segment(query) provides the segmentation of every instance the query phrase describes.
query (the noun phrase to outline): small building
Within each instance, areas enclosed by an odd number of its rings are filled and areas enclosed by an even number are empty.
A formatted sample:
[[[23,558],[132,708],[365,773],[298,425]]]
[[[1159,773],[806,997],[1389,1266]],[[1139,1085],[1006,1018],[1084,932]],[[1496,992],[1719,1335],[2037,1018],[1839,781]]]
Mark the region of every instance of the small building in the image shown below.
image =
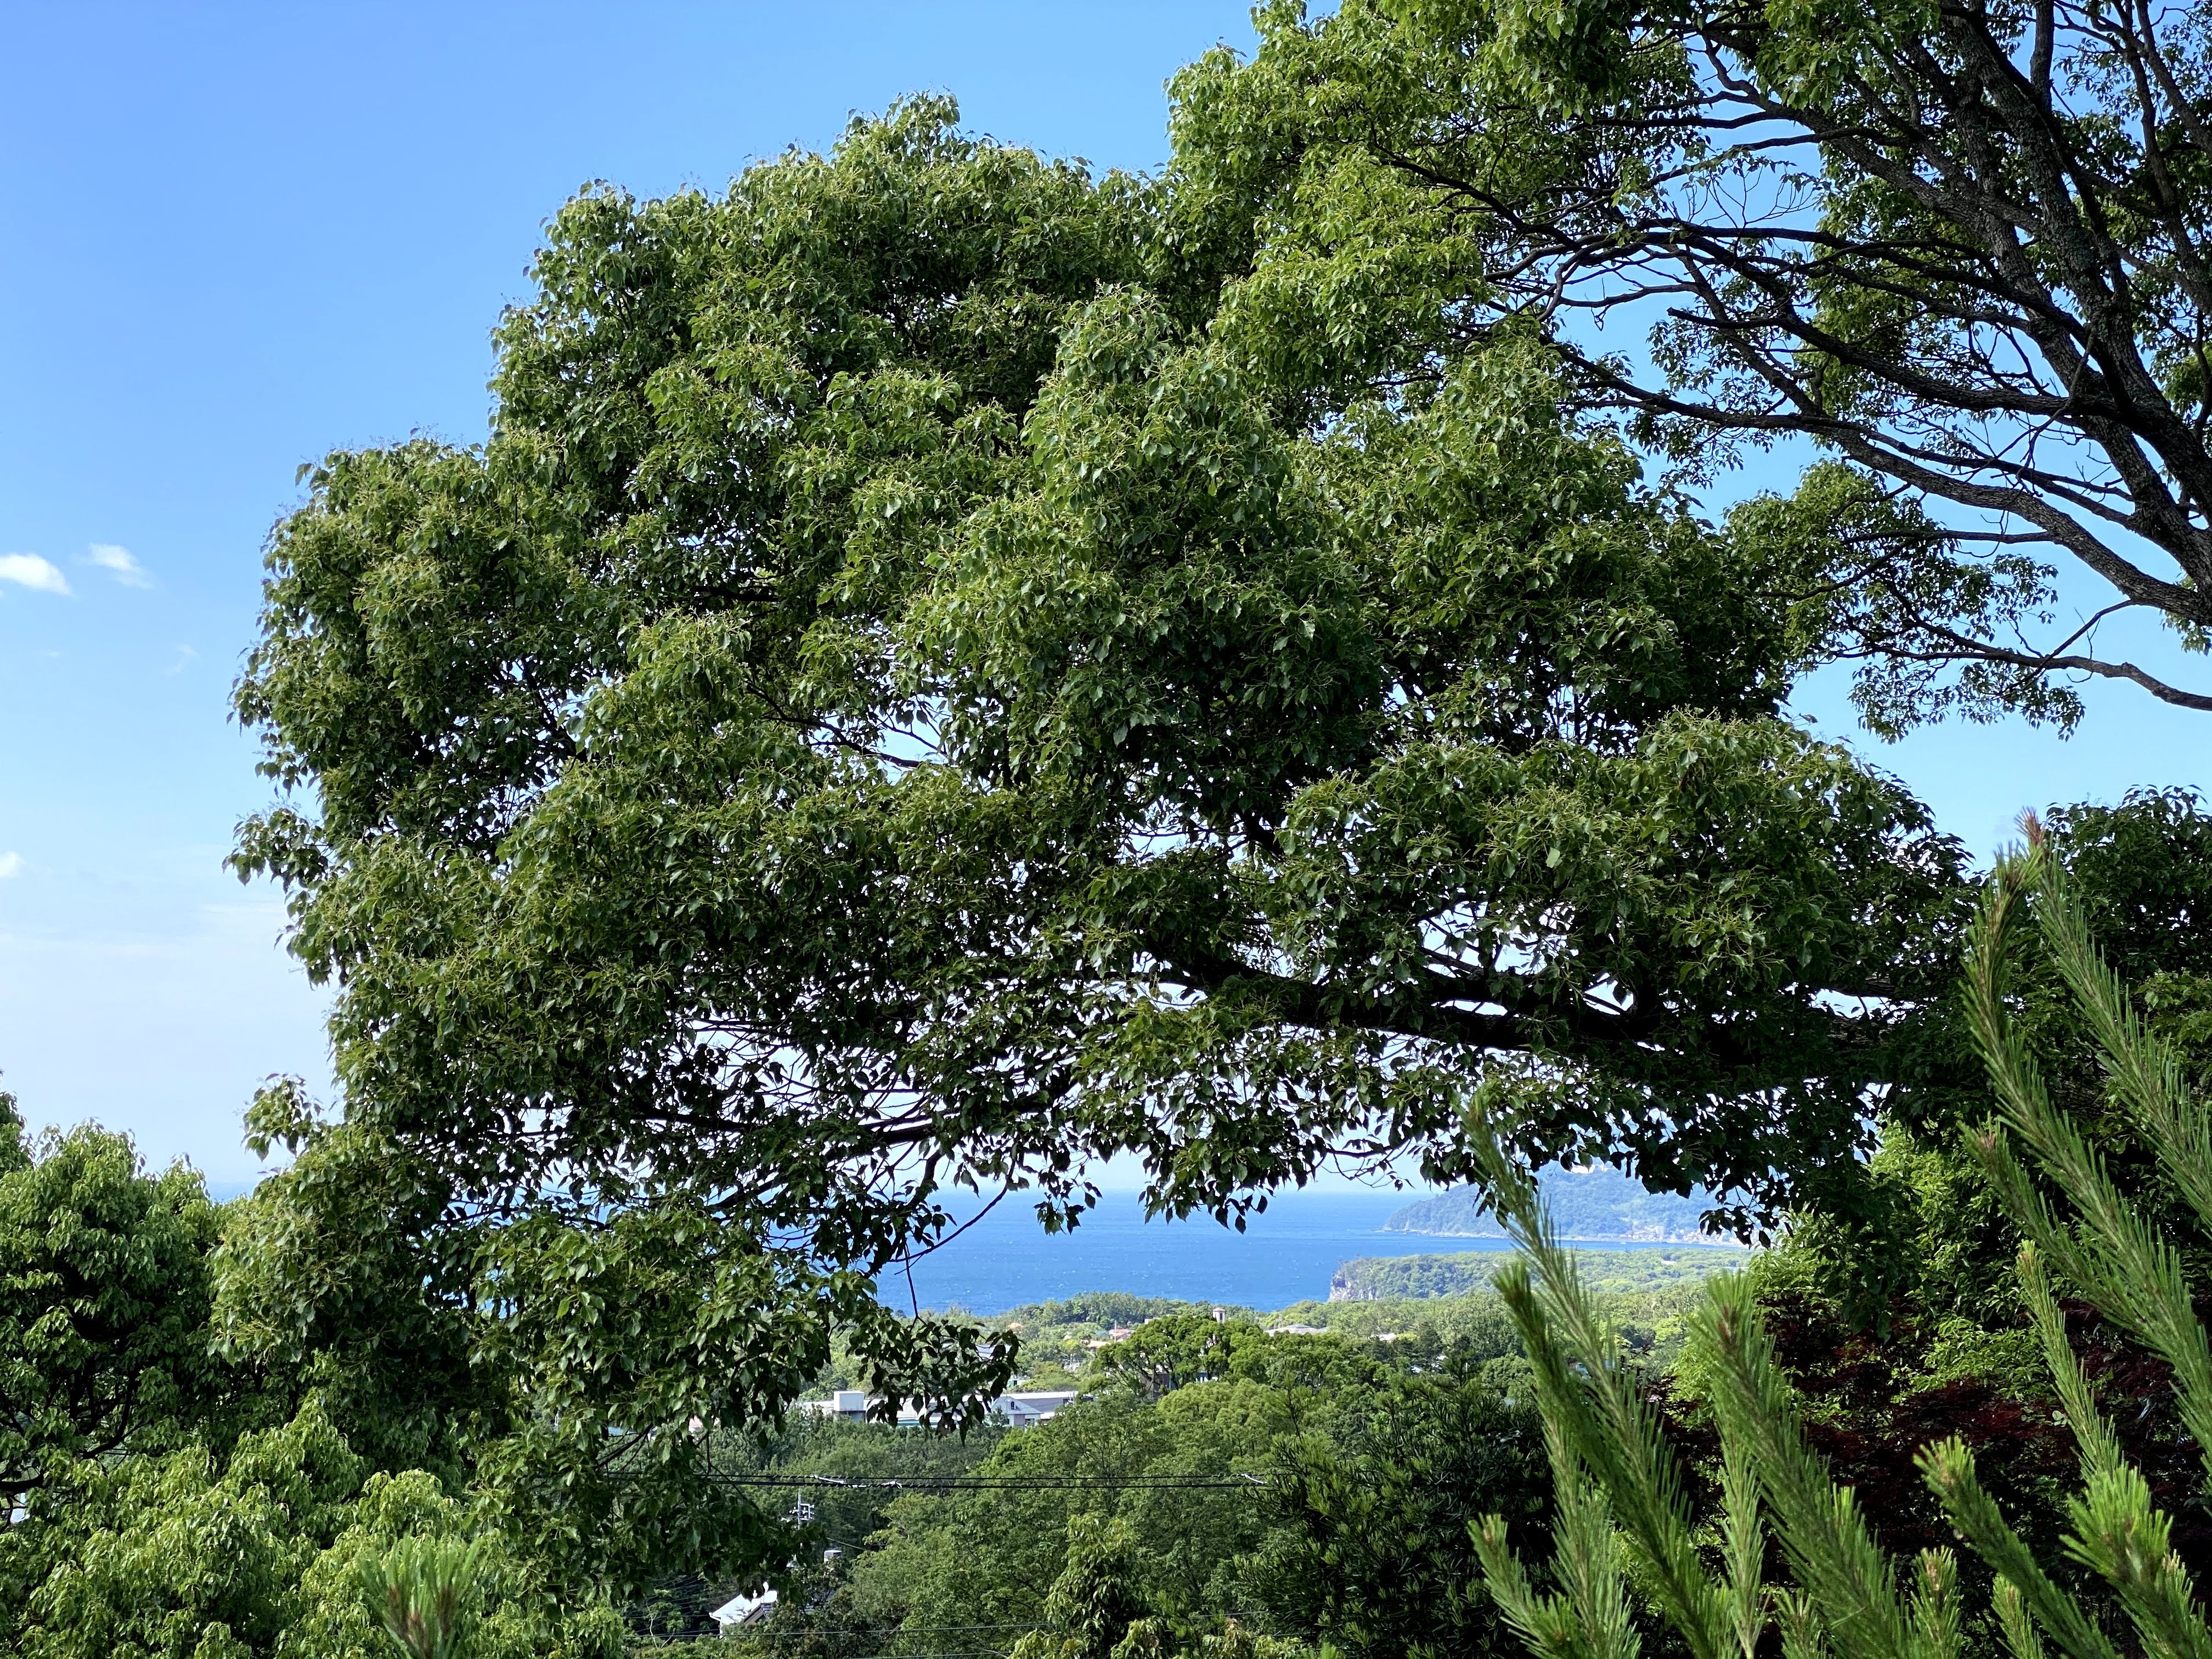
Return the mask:
[[[993,1414],[1003,1417],[1010,1428],[1029,1427],[1050,1419],[1054,1414],[1078,1397],[1075,1390],[1012,1393],[999,1396],[990,1403]]]
[[[1017,1428],[1030,1426],[1049,1419],[1057,1411],[1077,1398],[1077,1390],[1007,1393],[986,1401],[986,1413]],[[796,1409],[853,1422],[866,1421],[871,1396],[863,1389],[837,1389],[829,1400],[802,1402]],[[918,1408],[902,1403],[896,1420],[902,1428],[919,1428],[922,1420]]]
[[[764,1589],[756,1595],[738,1595],[710,1613],[720,1631],[724,1633],[744,1626],[763,1622],[772,1613],[778,1601],[778,1592],[772,1587]]]

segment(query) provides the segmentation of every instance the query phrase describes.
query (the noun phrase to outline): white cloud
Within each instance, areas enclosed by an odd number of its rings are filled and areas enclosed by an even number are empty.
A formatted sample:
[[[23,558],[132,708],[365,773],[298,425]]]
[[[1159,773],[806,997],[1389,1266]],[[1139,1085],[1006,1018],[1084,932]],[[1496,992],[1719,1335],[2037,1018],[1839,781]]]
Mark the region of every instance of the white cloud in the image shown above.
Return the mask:
[[[0,854],[0,879],[13,878],[21,872],[25,866],[25,860],[19,853],[10,851]]]
[[[0,582],[11,582],[31,590],[66,596],[70,590],[63,573],[49,561],[37,555],[24,553],[0,554]]]
[[[154,586],[151,575],[127,549],[115,544],[94,544],[88,546],[85,556],[88,562],[112,574],[121,585],[143,589]]]

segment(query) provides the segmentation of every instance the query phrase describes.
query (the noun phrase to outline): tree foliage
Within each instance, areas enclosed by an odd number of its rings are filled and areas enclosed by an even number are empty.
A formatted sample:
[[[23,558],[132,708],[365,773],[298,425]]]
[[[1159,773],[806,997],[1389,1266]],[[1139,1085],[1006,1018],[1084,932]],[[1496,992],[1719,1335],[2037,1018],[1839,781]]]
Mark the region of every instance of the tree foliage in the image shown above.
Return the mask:
[[[1070,1224],[1099,1160],[1133,1152],[1159,1210],[1230,1221],[1334,1163],[1511,1180],[1493,1158],[1610,1160],[1748,1232],[1796,1206],[1812,1302],[1875,1308],[1948,1277],[1949,1322],[1904,1320],[1894,1366],[1822,1376],[1838,1423],[1920,1385],[2025,1297],[2087,1472],[2068,1545],[2173,1652],[2206,1644],[2172,1572],[2128,1583],[2114,1538],[2170,1541],[2168,1419],[2104,1432],[2050,1287],[1990,1273],[1989,1237],[2021,1224],[2068,1288],[2173,1367],[2193,1443],[2212,1390],[2166,1223],[2212,1195],[2194,1101],[2212,1019],[2203,813],[2179,795],[2056,817],[2091,921],[2031,862],[2057,985],[2003,988],[1990,933],[1972,1019],[2031,1168],[1990,1138],[1972,1191],[1929,1146],[1980,1096],[1948,994],[1966,916],[1961,855],[1907,793],[1789,715],[1806,671],[1853,660],[1864,717],[1890,735],[1948,710],[2076,719],[2061,670],[2126,677],[2194,708],[2212,699],[2044,634],[2063,552],[2200,644],[2211,622],[2202,20],[2129,8],[1657,9],[1551,0],[1352,0],[1324,19],[1270,5],[1253,60],[1212,53],[1175,82],[1174,163],[1155,180],[1104,175],[963,135],[948,101],[922,99],[704,195],[586,191],[551,221],[530,299],[501,320],[489,437],[330,453],[270,538],[261,634],[235,694],[282,799],[240,829],[234,866],[285,886],[295,952],[336,996],[337,1112],[280,1084],[252,1109],[252,1145],[294,1162],[222,1219],[185,1171],[147,1181],[123,1142],[88,1131],[31,1149],[0,1101],[0,1582],[26,1654],[366,1654],[380,1638],[363,1582],[413,1651],[594,1646],[618,1601],[682,1572],[757,1583],[837,1524],[890,1526],[867,1574],[818,1570],[840,1642],[915,1616],[1042,1623],[1030,1648],[1080,1659],[1249,1651],[1239,1597],[1360,1653],[1445,1651],[1495,1632],[1460,1553],[1470,1501],[1544,1508],[1528,1419],[1499,1389],[1538,1385],[1551,1413],[1557,1597],[1485,1539],[1504,1613],[1547,1653],[1624,1659],[1638,1644],[1622,1553],[1694,1651],[1753,1653],[1773,1616],[1786,1651],[1948,1655],[1958,1635],[1952,1565],[1936,1549],[1911,1591],[1788,1418],[1786,1308],[1717,1290],[1697,1347],[1721,1443],[1722,1576],[1604,1313],[1540,1237],[1544,1293],[1511,1281],[1528,1360],[1364,1352],[1176,1313],[1104,1352],[1110,1396],[988,1455],[997,1471],[1205,1476],[1096,1504],[1054,1495],[781,1513],[738,1483],[827,1367],[963,1431],[1017,1364],[1003,1333],[885,1306],[886,1274],[949,1235],[957,1191],[1030,1191],[1048,1225]],[[2000,1621],[2105,1659],[1948,1442],[1915,1524],[1958,1526],[2000,1577]],[[1686,493],[1747,442],[1795,434],[1829,447],[1794,491],[1707,516]],[[1975,1235],[1947,1255],[1899,1224],[1966,1193]],[[2092,925],[2141,987],[2148,1036],[2087,949]],[[1760,1528],[1771,1523],[1799,1586],[1769,1595]],[[1269,1459],[1284,1505],[1255,1505],[1237,1480]],[[1610,319],[1651,325],[1642,349],[1600,349]]]
[[[1492,1650],[1504,1638],[1473,1578],[1470,1521],[1493,1510],[1540,1518],[1547,1486],[1533,1408],[1509,1403],[1480,1358],[1407,1353],[1407,1346],[1231,1327],[1237,1344],[1212,1375],[1177,1382],[1146,1371],[1131,1376],[1107,1354],[1090,1378],[1095,1391],[1044,1425],[1008,1435],[977,1472],[1006,1486],[899,1500],[883,1534],[857,1559],[847,1587],[811,1627],[840,1629],[838,1608],[862,1616],[850,1653],[926,1650],[933,1636],[968,1629],[1019,1632],[1029,1654],[1213,1653],[1216,1644],[1261,1639],[1272,1651],[1324,1643],[1357,1657]],[[774,1656],[805,1650],[770,1638],[763,1647]]]
[[[1044,1599],[1044,1628],[1024,1637],[1014,1648],[1015,1659],[1105,1659],[1124,1650],[1134,1633],[1139,1644],[1149,1632],[1133,1632],[1133,1626],[1150,1624],[1148,1606],[1135,1583],[1139,1547],[1133,1528],[1124,1521],[1077,1515],[1067,1524],[1066,1563]]]
[[[892,1319],[876,1297],[884,1271],[944,1233],[951,1188],[1030,1186],[1057,1217],[1097,1158],[1134,1150],[1163,1207],[1224,1216],[1334,1159],[1412,1154],[1440,1179],[1466,1173],[1458,1125],[1478,1095],[1534,1152],[1624,1158],[1657,1187],[1735,1188],[1744,1225],[1791,1195],[1849,1203],[1869,1100],[1908,1076],[1900,1035],[1942,981],[1958,856],[1908,795],[1783,719],[1782,700],[1821,641],[1790,595],[1832,540],[1704,521],[1564,410],[1547,356],[1527,342],[1458,354],[1433,385],[1394,379],[1401,338],[1448,291],[1412,288],[1358,327],[1366,380],[1323,368],[1345,319],[1288,311],[1233,213],[959,135],[949,106],[925,101],[741,176],[722,198],[586,193],[553,220],[533,299],[502,323],[492,436],[465,451],[423,441],[325,458],[272,539],[263,631],[236,699],[289,799],[244,827],[235,862],[289,887],[297,953],[333,983],[341,1121],[276,1089],[254,1109],[257,1142],[295,1150],[226,1257],[222,1317],[233,1351],[313,1366],[431,1462],[453,1424],[486,1446],[506,1524],[584,1572],[634,1584],[674,1539],[704,1565],[779,1547],[716,1486],[691,1424],[772,1423],[842,1340],[878,1395],[969,1421],[1012,1355],[957,1322]]]
[[[149,1175],[127,1138],[93,1127],[28,1138],[9,1098],[0,1098],[0,1650],[31,1659],[377,1659],[388,1639],[372,1626],[360,1586],[363,1562],[394,1551],[472,1550],[488,1565],[471,1600],[477,1659],[599,1659],[620,1628],[601,1600],[556,1590],[546,1560],[498,1535],[496,1512],[460,1488],[459,1462],[435,1472],[389,1459],[410,1443],[346,1412],[362,1395],[320,1388],[318,1369],[247,1361],[224,1351],[213,1315],[216,1254],[234,1248],[251,1204],[212,1205],[198,1175],[181,1164]]]
[[[153,1180],[144,1177],[128,1141],[91,1127],[35,1142],[27,1135],[13,1097],[0,1092],[0,1510],[27,1504],[81,1461],[172,1449],[235,1401],[241,1382],[210,1355],[205,1333],[212,1296],[208,1258],[216,1241],[216,1212],[197,1176],[179,1166]]]
[[[1791,501],[1754,503],[1751,517],[1823,523],[1851,550],[1822,585],[1850,652],[1871,659],[1859,690],[1869,719],[1892,731],[1949,707],[1986,716],[2008,705],[2070,725],[2081,707],[2063,674],[2120,677],[2185,708],[2212,708],[2212,696],[2097,650],[2094,629],[2051,627],[2056,556],[2109,586],[2115,611],[2146,611],[2201,642],[2212,585],[2207,357],[2212,123],[2205,16],[2198,7],[1985,3],[1743,6],[1356,0],[1318,18],[1282,0],[1261,9],[1261,49],[1249,64],[1219,50],[1178,82],[1178,162],[1222,199],[1261,198],[1305,232],[1266,260],[1281,306],[1371,313],[1407,281],[1453,295],[1401,329],[1401,359],[1430,377],[1466,342],[1539,332],[1561,351],[1573,403],[1625,416],[1638,438],[1700,477],[1745,444],[1808,435],[1828,453]],[[1374,373],[1352,327],[1336,328],[1327,362],[1347,376]]]
[[[361,1588],[374,1620],[407,1659],[456,1659],[468,1650],[486,1554],[483,1539],[457,1540],[412,1535],[362,1563]]]
[[[1991,1076],[1997,1110],[1971,1146],[2027,1244],[2018,1262],[2022,1299],[2076,1453],[2079,1485],[2062,1509],[2060,1549],[2039,1556],[1983,1485],[1973,1451],[1956,1438],[1924,1447],[1917,1462],[1930,1493],[1989,1577],[1990,1617],[2014,1659],[2035,1659],[2052,1647],[2081,1659],[2115,1654],[2114,1631],[2125,1628],[2153,1655],[2191,1653],[2210,1639],[2167,1514],[2106,1414],[2124,1401],[2103,1401],[2075,1352],[2054,1286],[2078,1294],[2166,1366],[2201,1492],[2212,1474],[2212,1354],[2182,1247],[2212,1224],[2212,1118],[2175,1050],[2143,1025],[2033,823],[2030,849],[2002,863],[1990,882],[1966,988],[1970,1021]],[[1646,1398],[1602,1346],[1569,1259],[1549,1237],[1531,1188],[1500,1159],[1495,1172],[1537,1269],[1521,1268],[1503,1284],[1528,1346],[1550,1433],[1559,1505],[1554,1594],[1540,1592],[1506,1547],[1503,1523],[1486,1523],[1481,1537],[1486,1576],[1506,1613],[1538,1654],[1633,1656],[1639,1644],[1626,1617],[1631,1571],[1693,1655],[1750,1656],[1775,1627],[1787,1652],[1942,1659],[1960,1652],[1968,1618],[1955,1554],[1947,1543],[1905,1562],[1883,1550],[1857,1501],[1810,1446],[1747,1279],[1717,1280],[1697,1338],[1722,1448],[1721,1569],[1700,1556],[1689,1487]],[[2171,1220],[2137,1203],[2116,1182],[2079,1115],[2061,1106],[2011,1006],[2011,947],[2030,912],[2084,1037],[2100,1055],[2107,1104],[2152,1156],[2177,1205]],[[1769,1535],[1791,1582],[1767,1583]]]
[[[1510,1643],[1494,1604],[1483,1589],[1471,1539],[1485,1516],[1505,1515],[1511,1524],[1536,1527],[1547,1511],[1550,1482],[1542,1455],[1540,1422],[1530,1402],[1508,1401],[1483,1369],[1447,1365],[1425,1375],[1404,1373],[1349,1401],[1328,1436],[1310,1436],[1288,1456],[1275,1500],[1293,1519],[1274,1535],[1255,1577],[1274,1615],[1291,1629],[1319,1632],[1349,1655],[1431,1659],[1431,1655],[1498,1653]]]

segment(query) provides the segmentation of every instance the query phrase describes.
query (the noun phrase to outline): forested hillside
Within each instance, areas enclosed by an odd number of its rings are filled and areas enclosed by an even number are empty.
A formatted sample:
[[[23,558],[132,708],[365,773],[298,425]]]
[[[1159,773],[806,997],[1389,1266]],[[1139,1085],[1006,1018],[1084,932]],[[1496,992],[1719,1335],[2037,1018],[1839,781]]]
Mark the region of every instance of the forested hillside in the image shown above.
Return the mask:
[[[1500,1638],[1495,1614],[1472,1590],[1471,1518],[1495,1509],[1532,1520],[1542,1513],[1546,1485],[1535,1419],[1526,1405],[1526,1364],[1504,1304],[1489,1290],[1455,1297],[1297,1306],[1262,1315],[1152,1304],[1113,1293],[1015,1310],[1005,1318],[1050,1372],[1026,1382],[1079,1386],[1083,1398],[1041,1426],[1012,1432],[987,1427],[954,1443],[879,1425],[801,1419],[782,1435],[716,1451],[738,1478],[883,1483],[762,1486],[760,1502],[808,1513],[805,1565],[779,1578],[787,1594],[772,1617],[730,1638],[727,1651],[775,1659],[933,1653],[963,1638],[988,1650],[1055,1656],[1105,1620],[1115,1642],[1247,1644],[1288,1657],[1325,1640],[1361,1659],[1493,1648]],[[1625,1345],[1655,1372],[1679,1344],[1686,1284],[1656,1291],[1599,1291]],[[643,1598],[629,1614],[641,1633],[702,1634],[706,1610],[741,1582],[672,1582]]]
[[[1506,1258],[1482,1253],[1357,1258],[1340,1264],[1333,1278],[1330,1304],[1456,1297],[1488,1289]],[[1577,1259],[1587,1284],[1604,1293],[1661,1292],[1697,1285],[1714,1272],[1740,1269],[1746,1262],[1741,1251],[1697,1246],[1675,1254],[1660,1250],[1617,1250],[1582,1252]]]

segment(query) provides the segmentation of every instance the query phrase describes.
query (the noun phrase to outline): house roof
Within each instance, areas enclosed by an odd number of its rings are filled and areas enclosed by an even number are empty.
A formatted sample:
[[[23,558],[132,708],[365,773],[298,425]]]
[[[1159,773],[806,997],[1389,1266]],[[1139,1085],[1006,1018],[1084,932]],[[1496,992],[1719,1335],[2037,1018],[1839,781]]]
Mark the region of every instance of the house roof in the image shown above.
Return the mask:
[[[713,1611],[711,1616],[719,1626],[743,1625],[764,1618],[778,1601],[778,1591],[769,1587],[756,1595],[739,1595]]]

